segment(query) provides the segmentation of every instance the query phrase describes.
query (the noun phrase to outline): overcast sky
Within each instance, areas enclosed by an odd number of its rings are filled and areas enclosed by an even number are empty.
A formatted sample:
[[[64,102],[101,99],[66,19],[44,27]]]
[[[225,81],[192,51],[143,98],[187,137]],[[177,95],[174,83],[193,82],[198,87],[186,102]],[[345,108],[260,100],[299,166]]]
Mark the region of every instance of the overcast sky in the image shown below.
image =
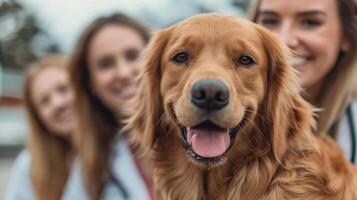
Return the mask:
[[[242,15],[242,11],[230,5],[231,0],[20,0],[25,6],[28,12],[35,14],[36,18],[44,29],[48,32],[51,38],[58,42],[62,51],[67,52],[71,50],[73,45],[82,29],[91,21],[95,18],[101,15],[107,15],[116,11],[126,13],[144,23],[148,24],[154,30],[185,17],[193,15],[198,12],[197,7],[191,5],[200,5],[207,9],[227,14]]]

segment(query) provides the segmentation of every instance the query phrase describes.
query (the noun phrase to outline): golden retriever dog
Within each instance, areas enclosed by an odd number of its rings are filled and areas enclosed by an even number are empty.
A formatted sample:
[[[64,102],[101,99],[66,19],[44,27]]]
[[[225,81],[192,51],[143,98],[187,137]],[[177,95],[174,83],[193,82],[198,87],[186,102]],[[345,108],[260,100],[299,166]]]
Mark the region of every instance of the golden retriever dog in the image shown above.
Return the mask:
[[[314,137],[315,123],[313,109],[301,96],[295,72],[287,63],[288,55],[276,37],[265,29],[246,20],[235,17],[215,14],[203,14],[191,18],[156,33],[145,51],[145,68],[138,93],[132,106],[132,115],[127,121],[126,129],[130,131],[133,142],[138,144],[152,156],[154,164],[154,180],[157,199],[162,200],[254,200],[258,199],[267,200],[317,200],[338,199],[357,200],[357,185],[356,172],[352,164],[345,160],[341,151],[331,139]]]

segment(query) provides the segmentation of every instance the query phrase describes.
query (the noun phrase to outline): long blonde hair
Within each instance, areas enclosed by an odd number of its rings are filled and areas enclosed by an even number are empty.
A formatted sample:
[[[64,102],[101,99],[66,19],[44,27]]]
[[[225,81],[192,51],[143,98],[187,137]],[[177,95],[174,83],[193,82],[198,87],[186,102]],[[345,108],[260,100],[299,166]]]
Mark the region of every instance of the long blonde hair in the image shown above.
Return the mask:
[[[92,22],[84,31],[80,37],[73,52],[70,62],[70,72],[76,98],[75,103],[76,115],[78,116],[77,125],[75,129],[74,138],[79,157],[81,161],[87,190],[90,195],[90,199],[98,199],[103,189],[106,180],[108,176],[108,170],[110,166],[108,164],[113,140],[121,126],[112,111],[106,106],[102,102],[98,97],[94,95],[90,87],[90,76],[88,68],[88,51],[89,45],[93,38],[101,29],[107,25],[112,25],[125,26],[133,29],[139,34],[146,44],[149,39],[147,28],[125,15],[117,13],[107,17],[101,17]]]
[[[341,23],[344,35],[347,37],[350,44],[350,48],[348,52],[343,52],[341,51],[337,62],[333,68],[324,79],[324,85],[319,93],[319,97],[316,101],[311,103],[323,110],[319,114],[317,126],[318,130],[317,133],[322,134],[327,133],[334,137],[336,136],[337,132],[336,126],[343,116],[348,105],[356,98],[357,92],[357,24],[356,15],[357,17],[356,1],[352,0],[336,0],[339,14],[340,22]],[[256,0],[252,5],[249,15],[250,19],[256,22],[259,12],[259,7],[261,3],[261,0]]]
[[[66,70],[67,59],[65,56],[57,55],[49,55],[30,65],[25,78],[24,93],[24,101],[29,127],[30,135],[28,145],[28,147],[31,153],[31,160],[30,169],[31,179],[36,196],[37,199],[42,200],[57,200],[61,199],[63,191],[69,172],[68,166],[66,161],[68,153],[71,148],[68,139],[57,136],[49,131],[45,124],[41,120],[37,111],[34,105],[31,88],[34,81],[39,73],[48,68],[55,67]]]

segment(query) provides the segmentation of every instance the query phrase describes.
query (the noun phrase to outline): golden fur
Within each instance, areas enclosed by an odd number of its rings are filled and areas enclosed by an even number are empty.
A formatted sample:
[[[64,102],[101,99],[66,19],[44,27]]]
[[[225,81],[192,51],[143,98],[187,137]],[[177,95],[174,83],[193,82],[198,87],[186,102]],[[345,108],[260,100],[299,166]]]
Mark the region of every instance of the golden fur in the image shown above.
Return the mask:
[[[180,23],[158,32],[149,44],[145,52],[146,60],[145,70],[142,75],[141,86],[132,107],[133,115],[128,119],[126,129],[131,129],[132,142],[138,144],[153,157],[155,170],[154,176],[157,199],[230,199],[239,200],[270,199],[274,200],[285,199],[323,200],[330,199],[357,199],[357,181],[355,168],[344,159],[341,151],[330,138],[316,138],[313,133],[315,125],[312,106],[301,97],[294,71],[287,65],[285,51],[275,36],[263,28],[248,21],[234,17],[214,14],[205,14],[190,18]],[[245,117],[246,122],[241,127],[231,149],[225,153],[224,160],[217,164],[204,164],[197,162],[186,153],[183,147],[179,124],[190,127],[208,118],[223,127],[230,128],[241,122]],[[223,81],[229,89],[229,105],[222,109],[208,116],[189,101],[191,88],[194,82],[208,77]],[[253,56],[255,64],[248,67],[238,65],[233,61],[242,54]],[[171,60],[174,54],[181,51],[189,52],[190,57],[189,62],[178,64]]]

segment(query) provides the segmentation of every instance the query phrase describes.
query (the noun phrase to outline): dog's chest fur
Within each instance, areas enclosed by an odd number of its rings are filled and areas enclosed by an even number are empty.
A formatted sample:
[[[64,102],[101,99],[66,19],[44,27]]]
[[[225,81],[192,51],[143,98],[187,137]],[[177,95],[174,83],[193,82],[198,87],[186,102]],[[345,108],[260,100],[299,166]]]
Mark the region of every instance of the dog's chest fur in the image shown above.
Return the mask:
[[[322,159],[314,152],[302,152],[298,153],[291,149],[286,152],[284,163],[287,166],[284,168],[272,159],[272,156],[268,155],[253,159],[239,166],[226,163],[218,168],[207,170],[203,170],[187,160],[184,149],[178,145],[174,145],[175,141],[174,138],[171,140],[166,140],[155,154],[155,178],[156,192],[158,199],[168,200],[175,199],[230,200],[265,200],[288,199],[350,199],[344,198],[345,184],[345,176],[340,176],[328,175],[327,170],[321,170],[314,160]],[[339,187],[331,184],[340,183]]]

